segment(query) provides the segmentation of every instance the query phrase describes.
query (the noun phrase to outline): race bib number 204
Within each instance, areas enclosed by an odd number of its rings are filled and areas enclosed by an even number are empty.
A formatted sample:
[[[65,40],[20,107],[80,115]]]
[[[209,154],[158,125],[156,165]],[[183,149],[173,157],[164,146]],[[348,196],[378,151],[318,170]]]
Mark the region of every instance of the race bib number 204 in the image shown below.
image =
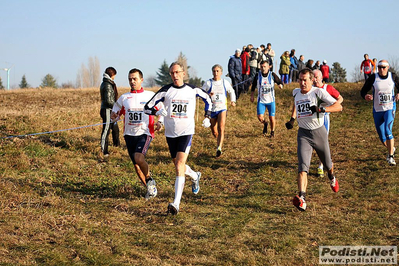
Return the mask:
[[[187,100],[172,100],[171,109],[171,117],[174,118],[188,118],[187,112],[188,108],[188,105],[189,101]]]

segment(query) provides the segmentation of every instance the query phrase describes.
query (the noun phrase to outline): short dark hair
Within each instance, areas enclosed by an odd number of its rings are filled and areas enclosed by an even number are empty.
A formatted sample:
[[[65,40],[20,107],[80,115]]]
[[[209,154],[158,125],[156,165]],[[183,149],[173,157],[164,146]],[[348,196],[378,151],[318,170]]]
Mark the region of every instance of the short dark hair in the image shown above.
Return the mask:
[[[266,63],[270,66],[269,61],[265,60],[262,60],[260,63],[260,65],[262,65]]]
[[[312,71],[310,68],[306,68],[302,69],[299,73],[300,76],[301,74],[304,75],[307,73],[309,73],[309,77],[312,81],[314,77],[313,69]]]
[[[117,72],[115,68],[111,67],[107,67],[105,71],[106,74],[111,77],[117,74]]]
[[[266,45],[262,44],[259,46],[264,49],[266,47],[264,46]]]
[[[136,68],[134,68],[130,70],[128,74],[129,75],[133,73],[138,73],[140,78],[143,78],[143,74],[142,71]]]

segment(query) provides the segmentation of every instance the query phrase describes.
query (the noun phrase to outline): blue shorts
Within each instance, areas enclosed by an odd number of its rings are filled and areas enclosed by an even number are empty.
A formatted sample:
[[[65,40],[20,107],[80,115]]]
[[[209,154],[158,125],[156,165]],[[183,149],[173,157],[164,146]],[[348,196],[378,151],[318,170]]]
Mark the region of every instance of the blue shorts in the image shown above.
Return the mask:
[[[373,114],[375,126],[381,142],[383,143],[387,140],[393,139],[392,129],[395,116],[396,107],[395,103],[394,106],[392,110],[390,110],[382,112],[373,112]]]
[[[124,137],[129,155],[133,163],[135,164],[134,158],[134,154],[137,153],[141,153],[145,156],[152,140],[152,137],[148,135],[144,134],[139,136],[135,136],[125,135]]]
[[[183,152],[187,154],[189,153],[191,147],[192,139],[193,135],[184,135],[186,136],[181,136],[173,138],[169,137],[166,137],[167,143],[169,147],[170,154],[172,159],[176,158],[177,152]]]
[[[270,116],[275,116],[275,102],[269,103],[262,103],[258,102],[257,105],[257,114],[260,115],[264,115],[266,108],[268,109],[269,115]]]
[[[211,112],[211,118],[217,118],[220,113],[227,111],[226,109],[218,111],[215,112]]]

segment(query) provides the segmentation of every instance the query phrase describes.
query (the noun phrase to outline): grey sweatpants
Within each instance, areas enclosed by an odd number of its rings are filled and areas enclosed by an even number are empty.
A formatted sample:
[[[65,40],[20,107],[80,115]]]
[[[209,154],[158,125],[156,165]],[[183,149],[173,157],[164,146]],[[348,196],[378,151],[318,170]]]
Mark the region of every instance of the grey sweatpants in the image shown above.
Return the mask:
[[[310,130],[299,128],[297,138],[297,145],[298,167],[298,172],[309,172],[309,170],[313,149],[315,150],[320,160],[327,169],[328,171],[333,167],[330,151],[328,139],[328,134],[324,125],[319,128],[314,130]]]

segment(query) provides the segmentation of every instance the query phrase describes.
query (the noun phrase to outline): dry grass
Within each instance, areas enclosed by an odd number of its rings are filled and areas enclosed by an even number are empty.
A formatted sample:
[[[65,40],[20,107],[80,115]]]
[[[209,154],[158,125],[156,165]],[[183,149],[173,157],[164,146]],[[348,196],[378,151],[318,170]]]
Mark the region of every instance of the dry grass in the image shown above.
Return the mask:
[[[277,135],[273,140],[261,136],[262,126],[256,121],[256,103],[250,103],[248,95],[243,95],[236,108],[229,109],[224,152],[221,158],[215,158],[216,144],[209,130],[198,126],[189,158],[189,165],[202,173],[201,192],[193,196],[187,179],[179,216],[166,216],[166,207],[174,195],[174,171],[163,134],[158,134],[152,143],[147,159],[158,185],[158,196],[150,202],[143,200],[144,189],[139,183],[125,148],[111,148],[111,158],[107,163],[102,160],[99,146],[100,126],[30,137],[0,140],[0,265],[125,265],[314,265],[318,263],[318,246],[323,245],[398,245],[399,172],[397,167],[388,167],[385,161],[385,151],[377,138],[371,113],[371,105],[361,100],[359,94],[360,84],[335,84],[345,99],[343,112],[332,116],[330,143],[341,190],[337,195],[332,192],[326,179],[320,180],[315,175],[317,161],[314,156],[308,188],[308,212],[300,213],[290,203],[296,191],[296,130],[287,131],[284,126],[289,114],[293,84],[277,92]],[[99,112],[99,93],[97,88],[77,90],[35,89],[0,92],[0,136],[25,134],[70,128],[101,123]],[[398,125],[394,124],[394,135],[398,135]],[[122,87],[121,93],[128,90]]]

